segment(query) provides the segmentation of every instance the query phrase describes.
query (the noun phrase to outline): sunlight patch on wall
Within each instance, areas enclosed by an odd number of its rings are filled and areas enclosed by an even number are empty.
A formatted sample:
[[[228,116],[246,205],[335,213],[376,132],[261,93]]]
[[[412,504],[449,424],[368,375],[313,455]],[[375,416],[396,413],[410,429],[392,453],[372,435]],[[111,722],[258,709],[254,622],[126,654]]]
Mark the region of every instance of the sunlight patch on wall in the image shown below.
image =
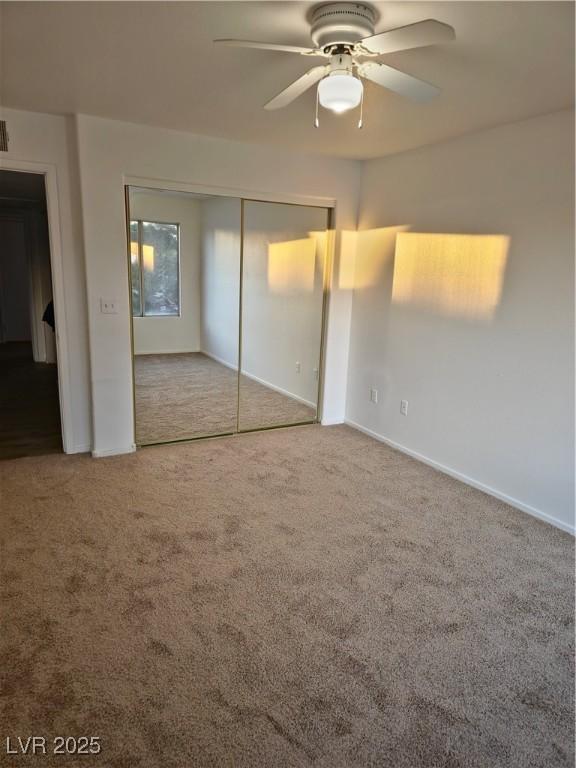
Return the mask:
[[[272,243],[268,244],[268,285],[271,291],[275,293],[310,292],[314,291],[316,256],[318,242],[315,236],[286,242]]]
[[[398,234],[396,241],[392,299],[395,303],[413,305],[442,315],[472,318],[491,318],[499,303],[510,238],[503,235],[476,235],[413,233],[404,232]]]

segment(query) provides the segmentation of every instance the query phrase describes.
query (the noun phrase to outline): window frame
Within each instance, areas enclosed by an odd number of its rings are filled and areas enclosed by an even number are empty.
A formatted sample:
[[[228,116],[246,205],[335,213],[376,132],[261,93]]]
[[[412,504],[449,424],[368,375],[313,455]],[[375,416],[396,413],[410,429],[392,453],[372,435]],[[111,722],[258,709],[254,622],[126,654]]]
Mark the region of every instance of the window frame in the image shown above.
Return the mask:
[[[139,279],[140,313],[135,314],[132,300],[131,299],[132,318],[170,318],[181,317],[182,308],[181,305],[181,257],[180,236],[181,226],[180,222],[176,222],[134,218],[130,217],[129,222],[129,228],[133,223],[137,223],[137,234]],[[162,225],[172,226],[176,227],[177,239],[177,267],[178,289],[178,314],[163,314],[145,313],[144,284],[143,267],[143,240],[142,236],[144,223]],[[132,289],[133,283],[130,270],[130,284]]]

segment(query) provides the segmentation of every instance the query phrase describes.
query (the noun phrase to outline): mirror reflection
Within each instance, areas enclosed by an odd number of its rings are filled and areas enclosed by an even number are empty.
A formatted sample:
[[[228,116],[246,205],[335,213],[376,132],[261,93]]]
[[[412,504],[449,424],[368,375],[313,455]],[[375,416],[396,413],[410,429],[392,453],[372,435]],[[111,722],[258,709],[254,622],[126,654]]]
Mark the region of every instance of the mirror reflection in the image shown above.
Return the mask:
[[[327,209],[296,205],[245,201],[243,217],[242,315],[241,372],[239,391],[239,427],[241,431],[312,422],[317,417],[321,346],[327,218]]]
[[[240,200],[132,187],[129,192],[130,240],[130,268],[132,307],[136,430],[136,444],[141,445],[235,432],[237,427],[237,355],[240,254]]]
[[[135,425],[136,445],[147,445],[315,421],[317,417],[321,358],[327,216],[326,209],[154,189],[128,188],[129,268],[132,312]]]

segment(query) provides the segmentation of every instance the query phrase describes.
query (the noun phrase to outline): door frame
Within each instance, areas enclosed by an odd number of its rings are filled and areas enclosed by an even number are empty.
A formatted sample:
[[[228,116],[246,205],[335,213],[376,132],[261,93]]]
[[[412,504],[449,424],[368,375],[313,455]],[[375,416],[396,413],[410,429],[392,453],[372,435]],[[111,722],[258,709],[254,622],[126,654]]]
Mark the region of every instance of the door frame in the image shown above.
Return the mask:
[[[327,330],[329,318],[329,299],[333,268],[335,239],[333,236],[337,213],[336,199],[317,196],[260,192],[249,189],[223,187],[146,177],[134,176],[123,174],[122,179],[125,220],[125,238],[127,255],[131,357],[133,418],[133,443],[136,448],[142,447],[136,442],[136,413],[134,343],[130,258],[130,219],[129,196],[130,187],[139,187],[154,190],[167,190],[177,192],[185,192],[237,199],[241,202],[241,229],[243,225],[243,209],[245,201],[264,202],[324,208],[327,212],[327,231],[324,273],[323,300],[321,319],[322,325],[321,336],[317,412],[315,423],[322,423],[324,400]],[[188,442],[194,440],[226,436],[221,434],[201,436],[168,442]],[[286,428],[286,424],[267,429]],[[243,246],[243,235],[241,231],[241,251]],[[239,340],[241,344],[241,326],[239,332]],[[239,374],[241,345],[239,350]],[[229,434],[244,434],[238,431]]]
[[[66,318],[63,253],[61,230],[60,210],[57,179],[57,169],[55,165],[33,161],[25,161],[13,159],[3,159],[0,170],[37,174],[44,176],[50,255],[50,260],[55,320],[55,336],[57,356],[57,366],[62,445],[64,454],[73,452],[74,444],[72,429],[73,421],[71,403],[72,388],[71,384],[69,342]]]

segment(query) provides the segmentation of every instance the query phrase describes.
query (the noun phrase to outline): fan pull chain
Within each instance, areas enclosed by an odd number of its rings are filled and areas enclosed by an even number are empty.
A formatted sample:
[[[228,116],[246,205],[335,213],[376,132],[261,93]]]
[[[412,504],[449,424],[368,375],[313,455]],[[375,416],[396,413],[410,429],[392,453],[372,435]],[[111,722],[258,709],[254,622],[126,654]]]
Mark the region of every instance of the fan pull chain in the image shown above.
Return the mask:
[[[364,89],[362,89],[361,99],[360,106],[360,115],[357,127],[358,129],[362,129],[363,127],[363,109],[364,93]]]
[[[316,89],[316,102],[315,119],[314,124],[315,128],[319,128],[319,96],[318,89]]]

